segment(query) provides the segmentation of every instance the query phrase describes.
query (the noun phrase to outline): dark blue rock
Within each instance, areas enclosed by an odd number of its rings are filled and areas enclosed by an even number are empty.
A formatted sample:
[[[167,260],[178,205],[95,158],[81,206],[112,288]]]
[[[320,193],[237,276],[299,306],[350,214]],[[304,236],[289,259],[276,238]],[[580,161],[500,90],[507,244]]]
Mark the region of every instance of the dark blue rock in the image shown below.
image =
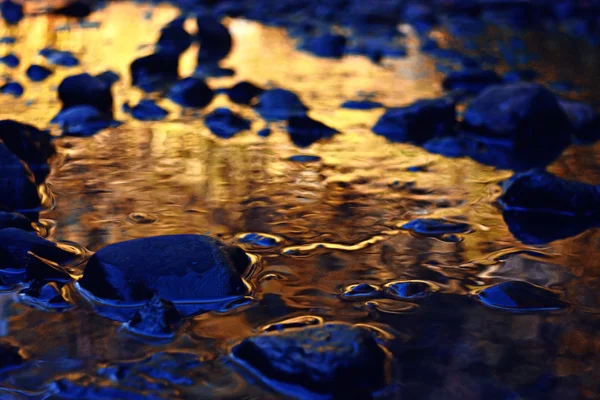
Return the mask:
[[[1,93],[14,96],[16,98],[20,97],[24,93],[24,89],[22,85],[20,83],[16,82],[12,81],[14,82],[9,82],[5,84],[0,87],[0,91]]]
[[[556,310],[568,307],[568,304],[560,300],[558,295],[546,289],[525,282],[517,281],[507,281],[489,287],[476,293],[476,298],[485,305],[489,307],[512,312],[535,312]]]
[[[94,296],[104,302],[124,304],[136,304],[148,302],[156,294],[162,299],[174,302],[188,301],[193,302],[217,299],[244,294],[246,290],[235,265],[221,243],[210,237],[198,235],[168,235],[132,240],[109,245],[95,253],[89,260],[79,285]]]
[[[95,108],[89,105],[78,105],[60,111],[50,122],[56,124],[60,127],[63,136],[88,137],[93,135],[104,129],[121,125],[121,122],[113,120],[107,117]]]
[[[88,105],[97,109],[101,113],[108,118],[112,118],[113,114],[113,98],[111,90],[111,84],[103,77],[90,75],[86,73],[66,77],[61,83],[58,88],[58,96],[62,104],[62,109],[65,110],[71,107],[76,106]]]
[[[107,85],[111,86],[120,80],[120,76],[116,72],[109,70],[106,71],[97,75],[96,78],[102,81]]]
[[[358,301],[363,301],[367,299],[372,299],[380,296],[381,292],[379,287],[371,284],[362,283],[358,284],[351,285],[345,288],[344,289],[341,296],[343,300]]]
[[[10,151],[4,144],[0,143],[0,193],[3,193],[0,197],[0,210],[6,211],[27,212],[34,212],[39,210],[40,206],[40,201],[37,190],[37,186],[34,181],[33,177],[21,160]]]
[[[178,81],[172,86],[168,93],[168,98],[175,103],[183,107],[200,109],[205,107],[210,104],[214,96],[214,93],[204,80],[192,77],[188,77]]]
[[[16,42],[16,38],[12,36],[2,36],[4,37],[0,37],[0,43],[3,44],[13,44]]]
[[[70,276],[61,270],[57,269],[52,265],[63,265],[72,262],[77,259],[77,255],[61,249],[54,243],[39,237],[35,233],[25,231],[15,228],[0,229],[0,275],[23,281],[49,281],[66,282],[71,280]]]
[[[267,121],[279,121],[286,120],[293,116],[304,116],[308,109],[296,94],[288,90],[277,88],[265,90],[260,96],[258,103],[255,107],[256,111]]]
[[[230,138],[240,132],[251,128],[251,122],[226,108],[217,108],[205,117],[205,123],[212,133],[223,138]]]
[[[497,139],[512,143],[521,156],[526,157],[533,152],[559,155],[570,142],[570,122],[554,95],[541,85],[532,83],[521,83],[489,87],[472,100],[464,112],[463,124],[465,131],[493,139]]]
[[[166,26],[161,29],[160,36],[156,45],[159,52],[179,55],[186,51],[192,45],[192,36],[184,29],[184,25],[186,18],[182,16],[175,19],[167,24]]]
[[[167,117],[168,111],[161,107],[156,104],[153,100],[147,99],[141,99],[138,104],[132,107],[126,102],[123,106],[123,111],[129,113],[134,118],[141,121],[157,121],[162,120]]]
[[[596,110],[590,105],[582,102],[562,100],[559,103],[569,119],[572,127],[572,133],[575,139],[575,140],[586,143],[594,142],[600,138],[600,116]]]
[[[61,286],[54,282],[46,283],[35,281],[26,289],[19,292],[19,297],[21,301],[29,305],[29,306],[43,310],[60,312],[72,308],[72,304],[65,300],[61,292]]]
[[[406,107],[394,108],[388,109],[380,118],[372,129],[374,133],[386,137],[389,141],[404,142],[422,143],[435,137],[452,135],[456,119],[455,105],[451,100],[443,99],[436,99],[420,100]]]
[[[229,88],[226,92],[230,100],[235,103],[238,104],[250,105],[254,99],[263,93],[264,89],[250,82],[246,81],[236,83],[233,87]]]
[[[527,172],[515,174],[503,184],[503,193],[498,200],[504,210],[513,211],[533,211],[592,218],[600,218],[600,186],[591,185],[580,182],[562,179],[542,170],[532,170]]]
[[[84,18],[90,15],[93,10],[91,6],[88,2],[79,0],[70,1],[70,2],[64,6],[57,8],[51,10],[51,14],[64,16],[68,17],[79,18]]]
[[[202,15],[197,18],[198,31],[197,36],[200,43],[200,49],[198,55],[198,64],[209,63],[216,63],[225,58],[229,53],[232,47],[233,41],[228,29],[217,20],[209,15]]]
[[[46,131],[42,131],[33,126],[10,120],[0,120],[0,139],[8,149],[27,164],[29,168],[33,173],[37,181],[43,181],[49,172],[48,160],[55,154],[55,149],[52,143],[52,136]]]
[[[52,393],[61,399],[66,399],[81,400],[81,399],[92,400],[164,400],[164,396],[155,396],[150,394],[142,393],[135,389],[131,388],[124,388],[106,385],[106,384],[87,380],[71,380],[67,378],[60,378],[53,382],[50,386]]]
[[[512,70],[505,73],[502,76],[505,83],[516,83],[524,81],[527,82],[534,81],[538,76],[537,70],[529,69],[518,69],[516,70]]]
[[[427,281],[412,280],[410,281],[397,281],[386,284],[383,288],[385,295],[394,299],[403,300],[413,300],[422,299],[430,296],[439,290],[439,287]]]
[[[33,231],[32,221],[30,220],[22,214],[2,211],[0,211],[0,229],[11,228],[16,228],[27,231]]]
[[[351,109],[358,110],[368,110],[385,107],[382,103],[374,101],[368,100],[349,100],[342,103],[341,108]]]
[[[167,52],[158,52],[137,59],[132,62],[130,66],[131,80],[133,86],[137,87],[146,92],[152,92],[159,91],[178,79],[179,55]]]
[[[324,34],[319,36],[307,39],[301,47],[304,50],[310,52],[318,57],[329,58],[342,58],[344,54],[347,40],[345,36],[336,34]]]
[[[321,157],[314,155],[298,154],[300,155],[295,155],[288,158],[288,161],[302,163],[319,162],[321,161]]]
[[[331,396],[335,398],[368,398],[370,393],[384,386],[386,381],[386,354],[377,344],[372,335],[364,329],[341,323],[327,323],[327,324],[287,330],[281,332],[264,334],[246,339],[232,349],[232,355],[266,378],[275,390],[296,396],[300,393],[304,393],[302,397]]]
[[[0,371],[4,371],[10,369],[21,366],[25,361],[19,352],[19,348],[5,341],[0,341]]]
[[[271,129],[267,128],[263,128],[265,129],[261,129],[258,133],[258,135],[265,138],[271,135]]]
[[[7,25],[15,25],[19,23],[24,17],[23,6],[22,4],[15,2],[11,0],[3,0],[0,6],[0,13],[2,17]]]
[[[447,136],[445,137],[433,138],[424,143],[423,148],[428,151],[435,154],[440,154],[452,158],[461,157],[466,156],[469,152],[469,143],[463,138],[459,136]]]
[[[317,141],[330,138],[339,132],[335,129],[328,126],[321,122],[304,115],[305,116],[293,116],[288,119],[287,130],[291,140],[296,145],[300,147],[307,147]]]
[[[10,68],[15,68],[20,64],[20,60],[14,53],[10,53],[2,57],[0,57],[0,62]]]
[[[172,302],[162,299],[155,294],[154,297],[140,309],[126,325],[128,329],[135,333],[148,337],[161,339],[162,338],[171,338],[174,332],[174,325],[180,320],[180,316]]]
[[[406,229],[425,236],[435,236],[455,233],[464,233],[470,230],[471,228],[469,224],[449,221],[444,219],[432,218],[419,218],[402,225],[402,229]]]
[[[368,37],[364,38],[354,39],[352,44],[346,47],[345,54],[349,54],[362,55],[366,56],[375,63],[379,63],[384,58],[402,58],[407,56],[408,52],[406,46],[403,44],[391,41],[385,38],[379,38]]]
[[[47,59],[48,63],[59,66],[70,67],[74,67],[79,65],[79,61],[71,52],[67,51],[62,51],[51,48],[44,48],[38,53]]]
[[[267,236],[257,233],[250,233],[245,235],[238,239],[238,243],[247,244],[257,247],[268,248],[278,246],[279,242],[275,237]]]
[[[442,83],[444,90],[450,91],[460,89],[472,94],[476,94],[489,86],[501,83],[502,81],[500,77],[492,70],[485,70],[474,68],[470,68],[451,72],[445,77]]]
[[[33,64],[26,70],[26,74],[29,79],[34,82],[39,82],[43,81],[49,77],[53,72],[53,71],[46,67],[39,65]]]

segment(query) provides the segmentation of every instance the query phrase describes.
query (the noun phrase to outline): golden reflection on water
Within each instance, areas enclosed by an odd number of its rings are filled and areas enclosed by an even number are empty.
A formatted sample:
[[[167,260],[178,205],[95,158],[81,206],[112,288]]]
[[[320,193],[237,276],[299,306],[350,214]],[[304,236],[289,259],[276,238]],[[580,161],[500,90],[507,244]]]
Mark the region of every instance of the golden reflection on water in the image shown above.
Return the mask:
[[[119,1],[92,15],[91,20],[102,21],[101,29],[56,30],[66,19],[43,16],[26,19],[18,31],[14,50],[21,58],[20,66],[9,74],[25,84],[24,71],[31,63],[44,62],[36,52],[47,45],[73,51],[82,60],[82,67],[57,69],[46,82],[26,85],[25,96],[17,100],[2,98],[1,118],[11,118],[45,127],[59,109],[55,88],[65,76],[85,71],[97,74],[111,68],[123,77],[114,87],[116,117],[127,124],[86,139],[58,138],[59,156],[47,182],[57,204],[42,217],[53,221],[50,238],[78,243],[93,251],[111,243],[139,237],[173,233],[207,233],[231,242],[242,232],[262,232],[282,239],[279,247],[261,252],[260,270],[255,279],[258,301],[272,295],[280,299],[281,311],[259,306],[226,315],[202,314],[186,324],[176,340],[162,349],[189,349],[209,360],[221,354],[232,344],[264,325],[285,318],[309,313],[329,319],[371,323],[372,308],[341,302],[338,296],[342,287],[361,282],[381,285],[397,279],[424,279],[435,282],[443,293],[465,295],[472,289],[500,278],[531,280],[559,291],[587,317],[600,312],[600,237],[597,229],[544,246],[525,246],[512,237],[494,203],[499,189],[495,184],[511,175],[466,159],[446,159],[410,145],[388,143],[369,131],[383,111],[352,111],[338,108],[344,100],[356,97],[358,91],[370,92],[389,107],[440,95],[439,76],[431,60],[419,54],[378,67],[362,57],[348,57],[338,61],[318,59],[296,51],[293,43],[282,30],[242,20],[227,21],[237,43],[223,66],[235,68],[236,77],[209,80],[212,87],[224,87],[243,79],[263,85],[278,85],[294,91],[311,107],[310,115],[343,132],[331,140],[301,151],[291,144],[282,126],[274,125],[274,133],[266,140],[256,134],[266,125],[247,108],[231,106],[221,94],[205,112],[224,105],[253,120],[252,130],[227,141],[212,136],[197,115],[186,115],[166,99],[159,103],[172,112],[165,122],[152,123],[133,121],[119,110],[124,101],[136,102],[143,94],[130,86],[128,67],[132,59],[150,52],[160,27],[177,15],[176,10],[163,4],[153,9],[151,21],[143,19],[150,6]],[[69,359],[83,360],[82,371],[92,370],[97,363],[140,358],[153,348],[125,335],[115,334],[118,325],[82,308],[63,314],[40,313],[15,304],[2,308],[1,320],[10,322],[0,332],[13,336],[28,353],[56,363]],[[518,350],[531,359],[531,368],[541,368],[539,358],[524,347],[539,346],[541,322],[558,323],[562,317],[554,315],[509,317],[479,308],[467,315],[463,333],[489,342],[496,335],[489,326],[501,325],[510,339],[525,341]],[[560,354],[547,360],[559,375],[578,375],[591,366],[600,338],[572,316],[563,323],[571,326],[561,337]],[[467,221],[475,227],[457,243],[415,236],[398,229],[402,222],[420,216],[448,217]],[[568,150],[550,169],[557,174],[600,184],[599,147]],[[383,300],[372,304],[377,313],[402,313],[415,307]],[[183,77],[195,70],[195,46],[183,55],[180,72]],[[286,160],[299,152],[321,156],[320,162],[301,164]],[[498,343],[486,350],[490,365],[507,344]],[[507,381],[530,375],[528,371],[512,371],[502,378]],[[423,172],[407,172],[411,166],[427,166]],[[49,346],[39,344],[40,331]],[[3,43],[3,52],[12,48]]]

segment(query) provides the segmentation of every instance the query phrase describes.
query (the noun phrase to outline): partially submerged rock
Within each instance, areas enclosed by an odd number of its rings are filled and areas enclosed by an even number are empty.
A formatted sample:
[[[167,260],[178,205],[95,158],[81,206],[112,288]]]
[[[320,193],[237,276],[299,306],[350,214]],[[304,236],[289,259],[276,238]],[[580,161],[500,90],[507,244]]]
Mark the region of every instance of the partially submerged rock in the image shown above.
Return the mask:
[[[162,89],[179,79],[178,69],[179,65],[179,55],[168,52],[158,52],[136,59],[130,64],[130,69],[132,85],[146,92],[154,92]]]
[[[48,63],[59,66],[70,67],[74,67],[79,65],[79,61],[75,55],[69,51],[65,51],[59,50],[52,48],[46,48],[40,50],[39,54],[46,58]]]
[[[167,117],[168,111],[156,104],[153,100],[147,99],[143,99],[138,102],[138,104],[132,107],[127,102],[123,106],[123,111],[130,114],[134,118],[141,121],[157,121],[162,120]]]
[[[217,63],[228,55],[231,50],[233,43],[231,35],[226,27],[213,17],[208,15],[202,15],[197,18],[198,31],[197,36],[200,45],[200,49],[198,55],[198,64],[211,63]]]
[[[319,121],[313,119],[306,115],[302,116],[291,116],[288,120],[287,130],[291,140],[296,145],[300,147],[306,147],[321,139],[327,139],[332,137],[339,132],[335,129]]]
[[[439,291],[439,287],[431,282],[416,280],[411,280],[407,281],[396,281],[388,283],[383,286],[383,290],[386,295],[394,299],[403,300],[414,300],[426,298]]]
[[[175,103],[183,107],[200,109],[205,107],[213,101],[214,93],[204,80],[192,77],[188,77],[178,81],[172,86],[168,93],[168,98]]]
[[[261,94],[255,109],[261,116],[263,118],[268,121],[281,121],[286,120],[292,117],[304,116],[308,109],[296,94],[287,90],[279,88],[273,88],[265,91]]]
[[[20,353],[19,348],[5,341],[0,341],[0,371],[17,367],[23,364],[24,360]]]
[[[382,103],[370,100],[348,100],[341,104],[341,108],[357,110],[368,110],[385,107]]]
[[[162,299],[155,294],[152,299],[141,308],[125,326],[133,332],[146,337],[155,338],[170,338],[174,332],[174,325],[181,319],[172,302]]]
[[[329,33],[307,39],[300,48],[311,53],[319,57],[328,58],[343,58],[347,40],[345,36],[337,34],[329,34]]]
[[[121,125],[121,122],[113,120],[107,117],[95,108],[88,105],[80,105],[71,107],[59,112],[50,122],[58,125],[62,131],[62,136],[89,137],[105,129]]]
[[[39,65],[33,64],[26,70],[26,74],[29,79],[33,82],[39,82],[43,81],[49,77],[53,72],[53,71],[46,67]]]
[[[226,92],[230,100],[235,103],[238,104],[250,105],[254,99],[264,92],[264,89],[256,85],[251,82],[245,81],[241,81],[236,84],[232,87],[226,90]]]
[[[471,229],[469,224],[461,222],[455,222],[444,219],[436,218],[418,218],[406,223],[402,225],[402,229],[406,229],[427,236],[435,236],[447,234],[463,233],[468,231]]]
[[[600,139],[600,114],[591,105],[581,102],[575,101],[561,100],[559,103],[561,107],[568,117],[572,127],[572,133],[575,139],[576,140],[586,143],[593,142]]]
[[[11,95],[16,98],[20,97],[24,94],[24,89],[22,85],[15,81],[11,81],[13,82],[8,82],[3,85],[0,87],[0,91],[2,94]]]
[[[386,137],[388,140],[396,142],[410,142],[420,144],[432,138],[437,137],[452,135],[454,127],[456,123],[456,115],[454,103],[448,99],[440,98],[442,99],[434,99],[420,100],[408,106],[396,108],[389,108],[381,117],[372,129],[374,133]]]
[[[223,138],[230,138],[242,131],[249,130],[251,127],[251,122],[237,114],[226,108],[217,108],[205,117],[205,123],[212,133]]]
[[[33,231],[32,221],[23,215],[18,213],[0,211],[0,229],[11,228],[16,228],[27,231]]]
[[[0,57],[0,62],[10,68],[15,68],[20,64],[20,60],[14,53],[10,53],[2,57]]]
[[[15,25],[19,23],[24,17],[23,6],[21,3],[15,2],[11,0],[3,0],[0,4],[0,13],[2,17],[7,25]]]
[[[502,82],[501,78],[492,70],[486,70],[475,68],[469,68],[452,72],[443,79],[442,85],[444,89],[448,91],[457,90],[463,90],[471,94],[476,94],[488,87]]]
[[[567,303],[563,302],[557,294],[544,288],[520,281],[507,281],[486,288],[473,294],[482,303],[487,306],[493,308],[511,312],[532,312],[549,311],[561,309],[568,307]]]
[[[186,51],[192,45],[192,37],[184,28],[184,24],[186,19],[184,16],[180,16],[167,24],[166,26],[161,29],[160,36],[156,44],[157,49],[159,52],[179,55]]]
[[[37,186],[32,175],[23,162],[16,156],[2,143],[0,143],[0,194],[0,210],[6,211],[27,212],[34,212],[40,210],[40,199],[38,195]]]
[[[131,240],[106,246],[91,257],[85,269],[83,277],[79,282],[80,286],[101,301],[108,303],[125,304],[136,304],[148,302],[156,294],[162,299],[174,302],[194,302],[221,299],[246,293],[246,288],[234,264],[221,243],[210,237],[199,235],[167,235]]]
[[[46,283],[35,281],[27,288],[18,293],[21,301],[29,305],[29,306],[43,310],[60,312],[73,307],[73,304],[69,303],[63,296],[61,290],[61,286],[54,282]]]
[[[58,87],[58,96],[62,104],[62,109],[65,110],[71,107],[76,106],[87,105],[95,108],[101,113],[107,117],[112,119],[113,113],[113,98],[111,90],[111,83],[99,75],[100,76],[93,76],[87,73],[77,74],[65,78]]]
[[[276,390],[302,397],[319,396],[349,396],[354,398],[365,396],[386,385],[386,355],[369,332],[362,328],[340,323],[327,323],[327,324],[287,330],[247,338],[232,349],[233,356],[258,373]]]

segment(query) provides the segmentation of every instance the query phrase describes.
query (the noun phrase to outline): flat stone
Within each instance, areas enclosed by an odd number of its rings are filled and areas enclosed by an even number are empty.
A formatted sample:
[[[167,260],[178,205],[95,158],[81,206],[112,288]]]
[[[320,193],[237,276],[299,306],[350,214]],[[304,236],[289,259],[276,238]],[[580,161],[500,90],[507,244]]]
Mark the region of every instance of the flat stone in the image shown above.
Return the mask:
[[[374,101],[368,100],[349,100],[342,103],[341,108],[357,110],[368,110],[385,107],[382,103]]]
[[[468,231],[472,228],[466,223],[454,222],[443,219],[435,218],[419,218],[402,225],[402,229],[410,230],[416,233],[427,236],[432,236],[456,233],[463,233]]]
[[[101,301],[113,303],[136,304],[148,302],[156,294],[162,299],[174,302],[179,301],[188,301],[193,302],[225,298],[246,293],[246,288],[234,263],[222,243],[210,237],[199,235],[166,235],[125,241],[107,246],[95,253],[89,260],[79,285]]]
[[[475,293],[475,297],[486,306],[506,311],[517,312],[532,312],[549,311],[567,308],[568,304],[560,300],[560,297],[555,293],[544,288],[520,281],[507,281],[489,287]]]
[[[123,111],[128,113],[134,118],[141,121],[157,121],[162,120],[168,116],[168,111],[156,104],[153,100],[147,99],[141,99],[136,106],[130,106],[127,102],[123,106]]]
[[[286,120],[293,116],[304,116],[308,109],[296,94],[287,90],[279,88],[265,90],[259,97],[258,102],[254,109],[267,121],[281,121]]]
[[[275,333],[268,333],[246,339],[232,349],[232,355],[266,378],[268,384],[276,390],[296,396],[307,397],[318,395],[343,396],[364,396],[384,386],[386,379],[386,355],[369,332],[361,328],[341,323],[327,323],[327,324],[287,330]]]
[[[44,48],[38,53],[47,59],[48,63],[59,66],[68,67],[74,67],[79,65],[79,61],[74,54],[68,51],[63,51],[51,48]]]
[[[296,145],[300,147],[306,147],[322,139],[327,139],[332,137],[339,132],[335,129],[321,122],[304,115],[305,116],[291,116],[288,120],[287,130],[291,140]]]
[[[226,108],[217,108],[205,117],[205,123],[212,133],[222,138],[230,138],[243,131],[251,129],[251,122],[237,114]]]

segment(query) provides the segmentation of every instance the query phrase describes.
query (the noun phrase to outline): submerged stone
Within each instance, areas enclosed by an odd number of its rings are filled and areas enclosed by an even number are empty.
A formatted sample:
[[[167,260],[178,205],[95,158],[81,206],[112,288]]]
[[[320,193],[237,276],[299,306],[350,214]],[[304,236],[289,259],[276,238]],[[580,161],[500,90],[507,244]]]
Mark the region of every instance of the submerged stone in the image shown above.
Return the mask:
[[[524,81],[527,82],[534,81],[538,76],[537,71],[530,69],[519,69],[515,70],[509,71],[503,74],[503,79],[505,83],[516,83]]]
[[[20,97],[24,93],[24,89],[22,85],[20,83],[13,81],[14,82],[10,82],[6,83],[0,87],[0,92],[7,95],[11,95],[16,98]]]
[[[58,125],[62,131],[63,136],[87,137],[95,134],[102,130],[112,127],[121,126],[121,122],[113,120],[100,113],[96,108],[88,105],[78,105],[61,111],[52,119],[51,123]]]
[[[559,103],[561,107],[568,117],[572,127],[572,134],[577,141],[586,142],[593,142],[600,139],[600,114],[590,105],[582,102],[562,100]]]
[[[476,298],[483,304],[489,307],[514,312],[535,312],[556,310],[568,307],[568,304],[560,300],[558,295],[546,289],[525,282],[517,281],[507,281],[489,287],[475,293]]]
[[[19,23],[23,19],[24,15],[23,6],[21,3],[15,2],[11,0],[3,0],[0,4],[0,13],[2,17],[7,25],[15,25]]]
[[[40,206],[40,199],[38,195],[37,186],[31,174],[21,160],[16,156],[2,143],[0,143],[0,194],[0,210],[6,211],[25,212],[34,212],[39,210]]]
[[[45,48],[40,50],[39,54],[45,57],[48,63],[59,66],[70,67],[74,67],[79,65],[79,61],[72,52],[58,50],[51,48]]]
[[[493,85],[498,84],[502,82],[501,78],[492,70],[485,70],[474,68],[466,68],[468,69],[450,72],[443,80],[442,85],[444,89],[448,91],[457,90],[462,90],[475,95],[487,87]]]
[[[296,155],[295,155],[288,158],[288,161],[302,163],[320,162],[321,161],[321,157],[315,155],[300,154]]]
[[[600,187],[570,180],[565,180],[542,170],[533,170],[515,175],[503,183],[503,193],[498,201],[504,210],[515,211],[533,211],[593,218],[600,218]]]
[[[23,230],[29,231],[33,231],[32,221],[23,215],[18,213],[10,212],[0,211],[0,229],[11,228],[17,228]]]
[[[194,302],[224,298],[245,293],[246,289],[233,261],[223,248],[223,244],[212,238],[200,235],[166,235],[125,241],[107,246],[95,253],[89,260],[79,285],[101,301],[112,303],[139,303],[149,301],[156,294],[162,299],[174,302],[181,301]]]
[[[319,121],[313,119],[305,115],[303,116],[293,116],[288,119],[287,131],[288,131],[290,138],[294,144],[300,147],[306,147],[321,139],[327,139],[332,137],[339,132],[335,129],[330,127]]]
[[[33,82],[39,82],[43,81],[49,77],[53,72],[53,71],[46,67],[39,65],[33,64],[26,70],[26,74],[29,79]]]
[[[133,86],[137,87],[146,92],[153,92],[161,90],[179,78],[178,70],[179,64],[179,55],[167,52],[157,52],[137,59],[132,62],[130,66],[131,80]]]
[[[211,103],[214,97],[214,93],[204,80],[192,77],[188,77],[178,81],[172,86],[168,93],[168,98],[175,103],[183,107],[200,109],[205,107]]]
[[[20,300],[29,305],[35,308],[52,311],[56,311],[60,312],[73,307],[73,305],[66,301],[61,292],[61,287],[57,284],[53,282],[44,284],[36,281],[28,288],[19,292]]]
[[[381,294],[381,290],[378,286],[370,284],[361,283],[348,286],[344,288],[341,295],[343,299],[348,300],[356,301],[357,300],[361,301],[367,299],[371,299],[377,297]]]
[[[258,135],[264,138],[268,137],[272,133],[270,128],[262,128],[258,133]]]
[[[19,366],[23,364],[25,360],[21,355],[19,351],[19,348],[5,341],[0,341],[0,371],[14,368]]]
[[[368,110],[385,107],[382,103],[374,101],[368,100],[349,100],[342,103],[341,108],[351,109],[356,110]]]
[[[10,68],[15,68],[20,64],[20,60],[14,53],[10,53],[2,57],[0,57],[0,62]]]
[[[327,323],[327,324],[287,330],[281,332],[264,334],[246,339],[232,349],[233,356],[263,376],[268,383],[276,390],[296,396],[309,397],[318,395],[363,397],[384,386],[386,382],[386,355],[369,332],[362,328],[340,323]]]
[[[277,246],[280,242],[280,239],[271,235],[266,234],[254,233],[248,233],[238,238],[238,243],[247,244],[257,247],[265,248],[269,248]]]
[[[28,281],[32,280],[65,282],[71,280],[70,276],[54,266],[72,262],[77,256],[60,248],[54,243],[37,236],[35,233],[25,231],[15,228],[7,228],[0,230],[0,274]]]
[[[286,120],[293,116],[304,116],[308,110],[308,107],[306,107],[295,93],[281,88],[267,89],[260,95],[258,103],[255,107],[256,111],[267,121],[279,121]]]
[[[154,295],[154,297],[140,309],[126,325],[127,328],[133,332],[147,337],[162,338],[168,338],[172,336],[174,332],[173,327],[180,319],[180,317],[172,302],[161,299],[158,295]]]
[[[156,44],[158,51],[161,52],[175,54],[179,55],[186,51],[192,44],[192,36],[184,29],[185,17],[181,16],[168,23],[166,26],[161,29],[160,36]]]
[[[456,119],[455,105],[451,100],[443,99],[436,99],[420,100],[410,105],[404,107],[388,109],[380,118],[372,129],[374,133],[386,137],[388,140],[396,142],[407,142],[422,143],[435,137],[446,136],[452,135]]]
[[[242,81],[235,84],[232,88],[227,89],[226,93],[231,101],[237,104],[243,104],[247,105],[251,104],[254,99],[264,92],[264,89],[256,85],[251,82],[246,81]]]
[[[141,121],[157,121],[162,120],[167,117],[168,111],[156,104],[153,100],[147,99],[141,99],[138,104],[132,107],[126,102],[123,106],[123,111],[128,113],[134,118]]]
[[[212,133],[223,138],[230,138],[242,131],[249,130],[251,127],[251,122],[237,114],[226,108],[217,108],[205,117],[205,123]]]
[[[76,106],[88,105],[95,108],[108,118],[112,118],[113,114],[113,98],[111,90],[111,84],[104,79],[99,76],[93,76],[87,73],[73,75],[65,78],[60,84],[58,88],[58,96],[62,104],[62,109],[65,110],[71,107]]]
[[[419,218],[411,221],[403,225],[402,224],[402,229],[410,230],[416,233],[427,236],[435,236],[455,233],[465,233],[471,229],[468,223],[455,222],[437,218]]]
[[[408,281],[397,281],[388,283],[383,286],[384,294],[392,298],[402,300],[411,300],[420,299],[428,297],[439,290],[438,286],[432,283],[425,281],[412,280]]]
[[[342,58],[344,54],[347,40],[345,36],[336,34],[324,34],[319,36],[307,39],[301,47],[301,49],[305,50],[319,57],[328,58]]]
[[[202,15],[197,18],[198,31],[197,36],[200,43],[200,49],[198,55],[198,63],[201,64],[208,62],[214,63],[224,59],[229,53],[233,45],[233,41],[228,29],[216,19],[208,15]]]

